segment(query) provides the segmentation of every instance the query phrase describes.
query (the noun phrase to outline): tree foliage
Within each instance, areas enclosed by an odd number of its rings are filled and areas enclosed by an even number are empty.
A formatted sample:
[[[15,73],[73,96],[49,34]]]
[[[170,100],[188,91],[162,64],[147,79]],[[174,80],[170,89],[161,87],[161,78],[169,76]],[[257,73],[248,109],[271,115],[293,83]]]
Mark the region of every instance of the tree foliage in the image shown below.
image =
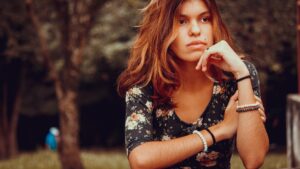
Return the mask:
[[[264,83],[268,80],[269,71],[276,74],[281,74],[286,71],[285,66],[295,65],[296,57],[296,31],[295,27],[296,23],[296,8],[295,1],[291,0],[284,1],[260,0],[251,0],[253,1],[244,0],[234,1],[226,0],[217,1],[221,9],[225,21],[228,25],[238,44],[244,51],[248,55],[253,59],[259,69],[261,69],[261,78]],[[295,66],[292,70],[288,70],[290,73],[295,74],[296,68]],[[282,59],[284,56],[286,59]]]

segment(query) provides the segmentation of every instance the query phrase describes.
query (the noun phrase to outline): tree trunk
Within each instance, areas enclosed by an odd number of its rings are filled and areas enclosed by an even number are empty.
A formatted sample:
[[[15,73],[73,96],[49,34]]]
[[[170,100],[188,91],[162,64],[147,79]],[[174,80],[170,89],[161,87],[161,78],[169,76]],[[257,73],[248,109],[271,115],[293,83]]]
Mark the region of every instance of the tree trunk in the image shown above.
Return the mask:
[[[21,109],[22,96],[22,92],[24,87],[25,75],[25,71],[23,66],[21,64],[21,68],[19,74],[19,79],[15,82],[19,83],[17,85],[16,93],[14,99],[13,106],[10,119],[8,132],[7,134],[8,152],[9,157],[16,157],[16,156],[18,153],[17,134],[17,129],[19,116]]]
[[[5,134],[3,122],[4,122],[4,118],[3,114],[4,116],[3,107],[3,103],[1,103],[0,118],[0,160],[5,159],[6,157],[6,150],[5,146],[6,148],[5,144],[6,146],[5,139]]]
[[[4,134],[4,130],[3,125],[4,119],[3,112],[4,114],[3,109],[3,105],[4,107],[3,102],[4,102],[3,99],[3,94],[1,91],[1,95],[0,110],[0,160],[3,159],[4,159],[5,154],[4,147],[5,149]],[[3,84],[1,84],[1,85],[1,89],[3,92],[4,88]]]
[[[7,143],[7,128],[8,128],[7,124],[8,124],[7,118],[7,114],[8,96],[8,88],[7,83],[8,83],[6,78],[4,77],[2,85],[2,89],[1,101],[2,99],[0,114],[0,150],[0,159],[6,159],[8,158]]]
[[[9,65],[15,67],[21,67],[20,69],[13,73],[13,77],[17,77],[10,79],[8,77],[4,77],[2,80],[1,91],[2,89],[1,100],[0,123],[0,159],[6,159],[11,158],[16,156],[18,152],[17,137],[17,131],[18,119],[20,111],[21,103],[22,96],[21,95],[23,89],[24,77],[25,76],[24,71],[22,68],[19,63],[18,65]],[[13,72],[8,69],[9,66],[5,67],[6,72]],[[9,96],[13,98],[9,100]],[[16,85],[10,85],[14,83]]]
[[[0,126],[0,160],[4,159],[5,157],[5,146],[4,137],[3,128],[1,124]]]
[[[80,153],[78,137],[79,129],[78,107],[77,106],[77,85],[79,82],[79,74],[75,73],[75,76],[69,72],[75,71],[71,68],[64,68],[63,79],[57,79],[56,84],[55,82],[60,114],[60,128],[61,132],[59,142],[59,153],[62,166],[63,169],[84,169],[80,159]]]

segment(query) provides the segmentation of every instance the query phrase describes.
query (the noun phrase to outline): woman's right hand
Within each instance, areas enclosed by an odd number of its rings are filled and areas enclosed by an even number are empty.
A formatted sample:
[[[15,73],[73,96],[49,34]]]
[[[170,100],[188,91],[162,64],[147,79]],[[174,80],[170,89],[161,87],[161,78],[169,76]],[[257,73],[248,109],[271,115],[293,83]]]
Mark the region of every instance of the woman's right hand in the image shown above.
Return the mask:
[[[233,137],[236,133],[238,125],[238,114],[236,111],[238,96],[238,92],[237,90],[233,96],[231,96],[231,97],[225,111],[224,116],[224,120],[220,123],[225,139],[228,139]]]

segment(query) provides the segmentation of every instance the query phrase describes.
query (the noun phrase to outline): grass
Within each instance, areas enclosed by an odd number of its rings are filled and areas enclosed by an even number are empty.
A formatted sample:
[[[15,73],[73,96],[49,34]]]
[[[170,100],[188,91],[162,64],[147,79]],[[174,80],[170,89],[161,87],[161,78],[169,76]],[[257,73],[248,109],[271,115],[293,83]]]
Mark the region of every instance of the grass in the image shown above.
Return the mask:
[[[5,161],[0,161],[0,169],[60,169],[61,166],[59,162],[58,155],[54,152],[46,150],[40,150],[30,153],[23,153],[19,156],[17,158]],[[83,151],[81,154],[82,161],[86,169],[129,169],[129,165],[125,154],[119,151],[101,151],[97,152],[87,151]]]
[[[23,153],[17,157],[17,158],[5,161],[0,161],[0,169],[59,169],[60,165],[58,157],[56,153],[46,150],[40,150],[30,153]],[[128,169],[130,168],[126,157],[124,152],[119,151],[83,151],[81,154],[82,161],[86,169]],[[266,158],[264,165],[263,164],[262,169],[275,169],[284,168],[287,166],[286,157],[285,153],[270,153]],[[231,162],[232,164],[232,169],[242,169],[244,168],[240,159],[237,155],[234,155]]]

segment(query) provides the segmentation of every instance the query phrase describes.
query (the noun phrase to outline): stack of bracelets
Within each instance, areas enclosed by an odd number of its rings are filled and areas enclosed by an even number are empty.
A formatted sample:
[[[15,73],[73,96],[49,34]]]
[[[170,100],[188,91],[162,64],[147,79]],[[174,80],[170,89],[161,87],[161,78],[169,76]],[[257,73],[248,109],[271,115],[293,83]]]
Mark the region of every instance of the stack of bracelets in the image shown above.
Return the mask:
[[[207,140],[206,142],[204,135],[199,131],[195,130],[194,129],[193,134],[197,134],[200,138],[202,143],[203,143],[203,147],[204,151],[203,149],[204,152],[208,152],[208,147]],[[204,130],[206,130],[210,135],[212,137],[213,143],[212,145],[216,145],[216,141],[215,137],[211,131],[207,128],[204,128]]]
[[[239,113],[245,112],[258,110],[260,108],[260,104],[257,102],[253,104],[249,104],[237,106],[236,112],[237,111]],[[240,78],[236,80],[236,84],[237,83],[241,81],[252,77],[250,75],[246,75],[246,76]]]

